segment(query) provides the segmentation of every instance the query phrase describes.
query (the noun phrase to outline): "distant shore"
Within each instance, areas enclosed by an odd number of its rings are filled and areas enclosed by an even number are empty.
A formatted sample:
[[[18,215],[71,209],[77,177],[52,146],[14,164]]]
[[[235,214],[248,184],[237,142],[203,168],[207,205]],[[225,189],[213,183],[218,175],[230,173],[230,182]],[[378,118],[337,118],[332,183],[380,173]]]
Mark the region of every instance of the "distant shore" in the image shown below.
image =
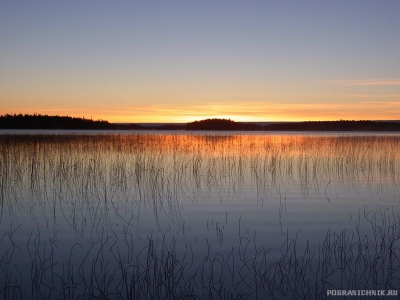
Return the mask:
[[[236,122],[229,119],[208,119],[186,123],[167,123],[143,124],[123,123],[125,124],[112,123],[102,120],[95,120],[83,118],[77,118],[66,116],[52,116],[36,114],[32,115],[26,115],[19,114],[10,115],[8,114],[0,116],[0,129],[47,129],[92,130],[191,130],[226,131],[400,131],[400,121],[345,120],[333,121],[319,121],[263,123],[261,122]]]

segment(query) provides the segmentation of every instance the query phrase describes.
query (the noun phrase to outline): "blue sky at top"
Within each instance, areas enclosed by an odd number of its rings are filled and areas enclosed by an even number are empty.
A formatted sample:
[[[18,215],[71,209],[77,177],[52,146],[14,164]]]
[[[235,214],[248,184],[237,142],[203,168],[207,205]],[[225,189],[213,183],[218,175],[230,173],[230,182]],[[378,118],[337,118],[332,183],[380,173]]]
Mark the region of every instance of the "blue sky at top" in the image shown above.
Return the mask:
[[[101,118],[113,121],[149,122],[154,121],[186,121],[208,117],[229,117],[240,120],[398,119],[400,107],[400,1],[110,1],[96,0],[74,1],[39,1],[0,0],[0,113],[46,113]]]

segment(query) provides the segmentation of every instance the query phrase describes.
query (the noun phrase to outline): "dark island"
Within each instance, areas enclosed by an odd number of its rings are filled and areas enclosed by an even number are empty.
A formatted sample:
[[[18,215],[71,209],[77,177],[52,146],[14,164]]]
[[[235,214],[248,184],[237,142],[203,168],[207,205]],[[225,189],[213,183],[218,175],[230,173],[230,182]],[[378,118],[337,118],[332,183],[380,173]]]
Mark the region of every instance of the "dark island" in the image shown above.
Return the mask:
[[[260,125],[249,123],[236,122],[229,119],[219,119],[213,118],[215,119],[209,119],[187,123],[185,129],[188,130],[217,130],[230,131],[234,130],[249,131],[263,130],[265,128]]]
[[[0,129],[52,129],[87,130],[196,130],[219,131],[400,131],[400,121],[377,121],[363,120],[359,121],[351,120],[327,121],[287,122],[280,122],[263,125],[256,123],[235,122],[229,119],[221,119],[215,118],[196,121],[185,124],[173,124],[151,125],[143,126],[139,124],[117,124],[102,120],[94,120],[90,119],[65,116],[53,116],[37,114],[13,115],[8,114],[0,116]]]

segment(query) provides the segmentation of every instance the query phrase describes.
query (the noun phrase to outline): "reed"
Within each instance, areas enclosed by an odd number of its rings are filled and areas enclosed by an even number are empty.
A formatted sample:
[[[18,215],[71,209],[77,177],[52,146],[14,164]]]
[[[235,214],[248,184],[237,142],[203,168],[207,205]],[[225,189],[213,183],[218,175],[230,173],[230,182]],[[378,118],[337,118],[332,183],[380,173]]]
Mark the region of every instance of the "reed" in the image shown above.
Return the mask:
[[[0,296],[5,299],[233,299],[327,299],[326,289],[395,289],[400,283],[400,221],[398,211],[398,186],[400,159],[398,151],[400,140],[397,136],[317,136],[223,135],[87,134],[83,135],[0,135],[0,199],[1,203],[0,230]],[[360,194],[372,197],[361,208],[349,202],[349,222],[335,224],[333,228],[320,228],[315,237],[310,238],[308,228],[300,228],[293,220],[299,199],[336,209],[343,196]],[[264,221],[254,220],[248,207],[254,207],[263,212],[273,228],[266,230]],[[307,219],[300,227],[307,227]]]

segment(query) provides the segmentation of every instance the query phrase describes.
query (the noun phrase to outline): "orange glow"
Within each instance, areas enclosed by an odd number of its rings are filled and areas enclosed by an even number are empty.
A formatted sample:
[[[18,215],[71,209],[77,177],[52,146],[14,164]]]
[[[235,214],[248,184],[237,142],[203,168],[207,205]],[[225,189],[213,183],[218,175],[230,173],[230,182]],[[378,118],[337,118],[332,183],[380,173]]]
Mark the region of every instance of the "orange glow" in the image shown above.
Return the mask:
[[[74,117],[83,117],[96,120],[100,119],[118,123],[185,123],[210,118],[228,118],[236,121],[245,122],[294,121],[317,121],[346,119],[347,120],[396,120],[400,114],[400,101],[381,102],[368,100],[368,95],[353,95],[362,101],[351,103],[283,103],[273,102],[223,103],[216,104],[210,103],[201,104],[171,105],[121,106],[104,104],[94,107],[53,107],[47,106],[17,107],[3,108],[0,113],[19,114],[29,114],[68,115]]]

